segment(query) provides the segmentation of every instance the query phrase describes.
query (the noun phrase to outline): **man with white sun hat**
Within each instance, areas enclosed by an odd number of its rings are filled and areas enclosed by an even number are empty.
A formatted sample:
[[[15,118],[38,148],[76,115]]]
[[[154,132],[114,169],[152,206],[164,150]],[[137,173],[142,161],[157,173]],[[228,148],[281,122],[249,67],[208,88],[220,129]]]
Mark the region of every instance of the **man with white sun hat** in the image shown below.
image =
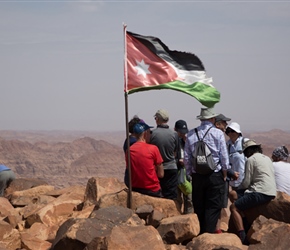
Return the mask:
[[[233,189],[238,189],[244,178],[244,171],[246,158],[244,155],[242,147],[244,141],[249,139],[243,138],[240,126],[237,122],[231,122],[227,127],[225,132],[228,137],[231,138],[227,141],[227,145],[229,156],[229,160],[231,167],[232,170],[239,173],[239,176],[237,180],[234,180],[230,181],[230,185],[231,185]]]

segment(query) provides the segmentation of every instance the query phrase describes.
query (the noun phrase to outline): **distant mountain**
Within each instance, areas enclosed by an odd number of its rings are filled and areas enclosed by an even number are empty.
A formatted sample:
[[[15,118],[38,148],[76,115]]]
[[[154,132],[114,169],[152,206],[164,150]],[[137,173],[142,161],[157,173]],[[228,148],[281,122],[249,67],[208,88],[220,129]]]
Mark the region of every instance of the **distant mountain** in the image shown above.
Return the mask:
[[[125,167],[125,158],[122,148],[125,137],[125,132],[111,132],[57,131],[0,131],[0,163],[7,165],[15,171],[18,177],[30,177],[43,179],[52,185],[59,187],[66,187],[72,185],[86,185],[88,178],[95,176],[101,176],[116,177],[122,181]],[[262,144],[263,152],[270,157],[274,149],[278,146],[284,145],[290,150],[290,133],[277,129],[264,132],[243,132],[243,135],[248,138],[253,139]]]
[[[284,145],[289,149],[290,149],[290,133],[282,130],[276,129],[275,129],[265,132],[259,132],[245,133],[244,136],[254,140],[261,145],[263,149],[263,153],[271,157],[273,151],[276,147]]]
[[[88,137],[98,140],[104,140],[112,144],[120,146],[123,145],[124,139],[126,135],[125,131],[112,131],[114,132],[108,131],[104,132],[94,131],[69,131],[61,130],[43,131],[39,131],[27,130],[29,131],[0,130],[0,138],[8,140],[17,140],[26,141],[31,143],[40,142],[54,143],[61,142],[71,142],[79,138]]]
[[[8,166],[14,170],[18,177],[30,177],[44,179],[49,183],[56,186],[63,187],[74,184],[86,184],[87,179],[93,176],[105,176],[116,177],[122,181],[125,167],[125,161],[124,154],[121,147],[109,143],[103,140],[97,140],[87,137],[83,137],[70,142],[65,142],[51,143],[41,142],[31,143],[18,140],[10,140],[0,139],[0,162]]]

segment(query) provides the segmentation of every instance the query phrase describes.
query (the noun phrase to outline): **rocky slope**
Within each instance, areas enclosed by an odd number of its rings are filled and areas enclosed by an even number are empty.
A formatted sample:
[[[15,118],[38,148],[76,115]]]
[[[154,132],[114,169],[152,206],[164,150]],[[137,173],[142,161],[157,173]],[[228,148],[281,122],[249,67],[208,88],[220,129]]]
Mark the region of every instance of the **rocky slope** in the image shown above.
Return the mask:
[[[91,177],[85,186],[72,186],[61,189],[56,189],[52,186],[37,179],[26,179],[20,178],[13,181],[5,191],[5,197],[0,197],[0,250],[88,250],[92,249],[115,250],[133,250],[137,249],[150,250],[170,250],[221,249],[236,250],[289,249],[290,240],[289,236],[290,226],[289,210],[290,206],[290,197],[284,193],[278,192],[276,198],[269,203],[244,211],[248,221],[253,223],[247,235],[249,246],[243,245],[237,235],[231,229],[227,230],[229,218],[228,208],[223,209],[222,220],[226,224],[222,233],[218,234],[205,233],[200,235],[200,225],[196,213],[181,214],[179,205],[172,200],[144,195],[132,191],[132,204],[128,209],[128,191],[123,183],[114,178]]]
[[[25,140],[22,134],[22,140],[13,139],[9,140],[0,138],[0,162],[8,166],[13,169],[18,177],[40,178],[57,187],[64,187],[73,185],[86,183],[91,176],[105,176],[116,177],[122,180],[125,164],[124,155],[121,146],[114,145],[103,140],[98,140],[88,137],[79,138],[69,142],[62,142],[60,137],[58,142],[49,143],[45,141],[40,141],[32,143]]]

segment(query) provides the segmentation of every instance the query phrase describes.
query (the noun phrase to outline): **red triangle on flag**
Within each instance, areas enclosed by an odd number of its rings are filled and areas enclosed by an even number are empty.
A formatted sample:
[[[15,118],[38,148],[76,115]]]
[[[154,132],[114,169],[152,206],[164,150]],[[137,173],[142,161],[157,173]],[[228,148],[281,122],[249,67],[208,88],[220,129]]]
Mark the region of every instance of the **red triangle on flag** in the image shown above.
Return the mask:
[[[151,51],[143,44],[135,38],[126,33],[127,47],[127,70],[128,74],[127,91],[135,88],[155,86],[173,81],[177,79],[177,74],[173,67],[170,64],[159,57]]]

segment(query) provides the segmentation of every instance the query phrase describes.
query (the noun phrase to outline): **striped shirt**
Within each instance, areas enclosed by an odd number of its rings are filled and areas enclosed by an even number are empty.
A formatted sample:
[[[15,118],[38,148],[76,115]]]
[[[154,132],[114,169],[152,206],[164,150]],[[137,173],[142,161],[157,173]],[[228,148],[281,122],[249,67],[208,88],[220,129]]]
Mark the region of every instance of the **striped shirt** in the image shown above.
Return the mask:
[[[207,130],[212,127],[204,138],[204,142],[206,143],[208,147],[211,151],[215,164],[217,164],[216,172],[220,171],[221,169],[225,170],[230,169],[229,160],[225,138],[223,132],[215,127],[211,122],[207,121],[202,121],[200,126],[197,128],[199,136],[202,139]],[[199,140],[196,134],[194,128],[188,132],[187,137],[185,144],[184,151],[184,162],[188,176],[195,172],[192,161],[193,159],[192,154],[194,150],[196,142]]]

